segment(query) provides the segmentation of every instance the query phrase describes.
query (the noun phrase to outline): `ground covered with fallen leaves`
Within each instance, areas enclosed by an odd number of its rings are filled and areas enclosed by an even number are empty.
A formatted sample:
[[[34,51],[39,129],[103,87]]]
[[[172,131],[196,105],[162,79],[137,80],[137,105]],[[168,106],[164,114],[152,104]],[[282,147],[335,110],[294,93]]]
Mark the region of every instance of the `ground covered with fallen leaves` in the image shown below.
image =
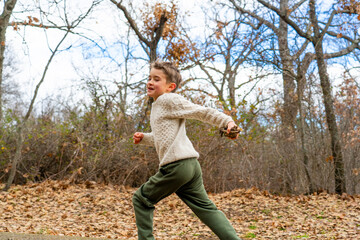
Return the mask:
[[[0,192],[0,232],[11,232],[107,238],[118,239],[136,239],[136,228],[132,206],[132,195],[135,190],[123,187],[98,185],[92,182],[74,185],[64,182],[49,181],[39,184],[30,184],[23,186],[14,186],[7,192]],[[241,189],[219,194],[208,194],[215,203],[229,218],[241,238],[248,239],[360,239],[360,196],[334,195],[324,193],[306,196],[280,196],[274,195],[254,189]],[[217,239],[206,226],[199,221],[194,215],[176,196],[172,195],[158,204],[155,211],[154,222],[155,238],[160,239]]]

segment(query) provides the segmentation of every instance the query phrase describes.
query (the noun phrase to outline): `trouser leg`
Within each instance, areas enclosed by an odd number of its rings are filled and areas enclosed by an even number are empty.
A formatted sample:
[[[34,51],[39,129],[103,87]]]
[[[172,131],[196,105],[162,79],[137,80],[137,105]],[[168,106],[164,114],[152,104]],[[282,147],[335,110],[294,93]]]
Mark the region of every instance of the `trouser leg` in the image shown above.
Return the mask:
[[[182,186],[191,180],[194,174],[194,162],[198,161],[195,159],[186,159],[161,167],[160,170],[136,191],[133,197],[133,203],[138,231],[138,240],[154,240],[153,231],[153,212],[155,208],[154,205],[162,199],[170,195],[178,190]]]
[[[196,172],[193,179],[189,182],[180,188],[176,193],[191,209],[199,218],[203,222],[222,240],[238,240],[240,239],[237,235],[234,229],[224,214],[224,213],[217,209],[214,203],[209,199],[204,187],[202,179],[201,169],[199,164],[197,161]]]
[[[138,197],[138,194],[134,194],[133,199],[133,204],[135,213],[136,223],[138,231],[138,239],[141,240],[153,240],[155,239],[153,235],[153,212],[155,208],[156,207],[148,205]]]

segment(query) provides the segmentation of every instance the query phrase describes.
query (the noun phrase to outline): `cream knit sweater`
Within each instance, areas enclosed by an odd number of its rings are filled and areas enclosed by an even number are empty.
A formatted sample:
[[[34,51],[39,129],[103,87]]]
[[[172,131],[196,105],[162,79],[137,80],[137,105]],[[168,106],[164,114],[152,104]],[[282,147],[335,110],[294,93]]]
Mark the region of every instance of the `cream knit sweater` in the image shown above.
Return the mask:
[[[226,127],[229,122],[233,121],[231,117],[214,109],[194,104],[177,94],[173,93],[165,93],[157,98],[157,100],[153,103],[150,117],[151,133],[144,133],[144,137],[139,144],[155,146],[160,162],[160,167],[169,163],[188,158],[198,158],[199,154],[194,148],[186,134],[185,119],[195,119],[220,127]]]

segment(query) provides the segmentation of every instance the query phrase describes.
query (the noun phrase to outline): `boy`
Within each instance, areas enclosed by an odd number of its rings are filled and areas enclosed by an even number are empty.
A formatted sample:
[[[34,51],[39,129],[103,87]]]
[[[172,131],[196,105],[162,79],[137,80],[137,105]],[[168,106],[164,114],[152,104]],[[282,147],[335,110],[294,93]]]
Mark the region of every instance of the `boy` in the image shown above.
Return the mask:
[[[236,126],[232,118],[214,109],[196,105],[188,101],[180,95],[173,93],[178,87],[181,81],[181,76],[179,70],[172,64],[168,62],[163,62],[159,60],[151,64],[151,68],[147,86],[147,96],[154,98],[150,118],[152,133],[145,133],[135,132],[133,138],[135,144],[143,144],[155,146],[160,162],[159,167],[159,171],[137,190],[133,197],[133,201],[139,240],[151,240],[155,239],[153,235],[153,213],[156,203],[175,192],[208,227],[222,240],[227,240],[240,239],[224,214],[216,208],[215,204],[209,199],[203,185],[201,169],[197,159],[199,156],[186,134],[185,123],[185,119],[196,119],[220,127],[227,127],[228,133],[232,127]]]

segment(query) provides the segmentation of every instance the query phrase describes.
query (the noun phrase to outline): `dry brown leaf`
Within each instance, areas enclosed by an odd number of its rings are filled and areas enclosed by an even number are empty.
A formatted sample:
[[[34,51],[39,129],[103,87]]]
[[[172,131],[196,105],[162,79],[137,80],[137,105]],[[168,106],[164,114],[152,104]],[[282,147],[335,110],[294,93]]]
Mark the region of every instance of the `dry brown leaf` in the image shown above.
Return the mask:
[[[31,184],[24,186],[14,186],[7,192],[0,192],[0,232],[11,232],[77,236],[133,240],[137,239],[137,233],[132,204],[132,194],[136,189],[122,187],[101,185],[91,182],[78,185],[72,185],[65,182],[48,181],[40,184]],[[296,239],[300,238],[317,239],[356,239],[360,232],[360,197],[347,195],[338,196],[324,192],[315,195],[297,196],[288,197],[273,195],[268,192],[254,189],[240,189],[220,194],[209,194],[210,199],[227,215],[240,237],[244,238],[255,237],[255,239]],[[205,239],[209,240],[217,238],[189,209],[176,195],[172,195],[157,204],[154,219],[154,231],[156,239]]]

